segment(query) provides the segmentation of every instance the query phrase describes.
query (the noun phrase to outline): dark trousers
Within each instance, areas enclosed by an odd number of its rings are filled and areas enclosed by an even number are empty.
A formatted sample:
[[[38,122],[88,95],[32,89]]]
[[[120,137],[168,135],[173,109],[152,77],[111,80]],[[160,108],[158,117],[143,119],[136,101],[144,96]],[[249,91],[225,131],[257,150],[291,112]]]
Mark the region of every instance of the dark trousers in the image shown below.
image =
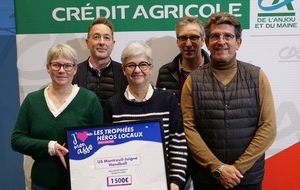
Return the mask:
[[[188,152],[187,163],[186,178],[186,183],[183,189],[182,187],[180,190],[189,190],[189,189],[191,185],[191,173],[193,157],[191,155],[189,151]]]
[[[31,190],[51,190],[51,189],[39,186],[32,184],[31,186]]]
[[[239,185],[231,189],[225,189],[222,185],[218,184],[204,184],[199,181],[193,181],[194,189],[195,190],[262,190],[262,183],[253,184],[247,185]]]

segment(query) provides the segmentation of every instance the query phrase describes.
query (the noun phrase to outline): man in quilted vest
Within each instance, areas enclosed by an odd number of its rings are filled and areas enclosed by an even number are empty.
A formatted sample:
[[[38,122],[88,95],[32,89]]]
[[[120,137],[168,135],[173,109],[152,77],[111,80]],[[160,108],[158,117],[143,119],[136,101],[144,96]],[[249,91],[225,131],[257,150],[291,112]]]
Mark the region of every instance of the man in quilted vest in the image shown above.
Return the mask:
[[[206,36],[205,41],[207,47],[210,52],[211,62],[192,72],[186,80],[182,90],[181,105],[187,142],[191,153],[195,161],[192,168],[192,176],[195,190],[222,190],[226,189],[243,190],[261,190],[264,174],[265,152],[274,142],[276,134],[276,119],[273,98],[271,88],[268,79],[261,68],[241,61],[236,59],[236,53],[242,42],[242,28],[238,19],[232,14],[219,12],[211,15],[207,20],[205,27]]]

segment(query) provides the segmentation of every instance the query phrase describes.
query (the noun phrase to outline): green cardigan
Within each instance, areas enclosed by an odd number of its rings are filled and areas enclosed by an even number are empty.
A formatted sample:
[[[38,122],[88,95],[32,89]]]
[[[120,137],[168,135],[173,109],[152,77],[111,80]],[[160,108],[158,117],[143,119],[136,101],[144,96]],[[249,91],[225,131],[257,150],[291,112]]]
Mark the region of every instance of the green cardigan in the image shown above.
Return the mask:
[[[75,97],[65,109],[55,118],[48,108],[44,95],[44,89],[39,90],[28,94],[21,106],[19,113],[11,139],[11,143],[13,150],[31,156],[35,161],[32,167],[31,176],[33,184],[44,187],[54,189],[67,189],[68,180],[67,169],[64,168],[60,160],[57,156],[50,156],[48,152],[48,144],[52,139],[62,145],[65,143],[65,128],[71,126],[75,126],[99,124],[103,124],[103,110],[96,95],[92,92],[81,87],[77,94]]]

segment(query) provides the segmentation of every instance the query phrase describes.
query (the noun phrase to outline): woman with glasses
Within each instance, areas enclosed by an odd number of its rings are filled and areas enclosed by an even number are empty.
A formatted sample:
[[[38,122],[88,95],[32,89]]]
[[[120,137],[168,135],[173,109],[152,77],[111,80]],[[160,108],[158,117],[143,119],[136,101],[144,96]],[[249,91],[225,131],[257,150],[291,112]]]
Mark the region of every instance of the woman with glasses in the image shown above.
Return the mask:
[[[150,83],[150,77],[153,71],[153,61],[151,48],[145,44],[136,43],[132,43],[124,49],[121,57],[123,72],[128,81],[128,85],[125,91],[110,98],[106,104],[104,122],[118,122],[133,121],[151,119],[162,119],[163,122],[169,173],[170,184],[171,190],[179,190],[185,185],[185,177],[187,153],[187,148],[185,136],[183,129],[182,119],[180,109],[177,98],[172,92],[154,88]]]
[[[64,190],[69,188],[67,187],[68,181],[67,168],[65,156],[69,151],[64,147],[65,141],[64,134],[64,128],[73,126],[99,124],[103,123],[103,111],[96,95],[91,91],[81,88],[76,85],[72,85],[72,81],[77,69],[77,53],[73,48],[66,44],[59,44],[50,48],[48,52],[46,69],[51,78],[51,84],[45,88],[28,94],[21,106],[12,136],[11,143],[13,150],[31,156],[34,160],[31,172],[32,186],[32,190]]]

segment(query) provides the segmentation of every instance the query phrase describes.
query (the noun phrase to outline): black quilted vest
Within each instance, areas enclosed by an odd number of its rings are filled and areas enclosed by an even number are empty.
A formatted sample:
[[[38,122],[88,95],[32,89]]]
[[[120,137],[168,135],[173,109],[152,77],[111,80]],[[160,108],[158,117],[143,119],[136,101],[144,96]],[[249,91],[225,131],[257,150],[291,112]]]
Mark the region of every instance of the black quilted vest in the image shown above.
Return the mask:
[[[91,90],[91,91],[95,92],[102,106],[103,107],[104,107],[107,100],[109,98],[115,94],[114,78],[112,66],[111,64],[109,67],[105,68],[99,78],[98,74],[93,69],[89,68],[88,67],[87,76],[87,89]]]
[[[197,130],[209,148],[218,159],[224,163],[229,164],[233,164],[244,152],[249,145],[258,128],[259,110],[259,78],[260,68],[253,65],[238,61],[237,67],[237,73],[229,84],[225,86],[216,79],[210,69],[210,64],[204,65],[203,69],[199,69],[191,73],[193,84],[193,96],[195,108]],[[264,154],[254,165],[251,169],[247,171],[241,184],[252,184],[262,181],[264,173]],[[208,183],[216,181],[208,170],[198,168],[197,174]]]

